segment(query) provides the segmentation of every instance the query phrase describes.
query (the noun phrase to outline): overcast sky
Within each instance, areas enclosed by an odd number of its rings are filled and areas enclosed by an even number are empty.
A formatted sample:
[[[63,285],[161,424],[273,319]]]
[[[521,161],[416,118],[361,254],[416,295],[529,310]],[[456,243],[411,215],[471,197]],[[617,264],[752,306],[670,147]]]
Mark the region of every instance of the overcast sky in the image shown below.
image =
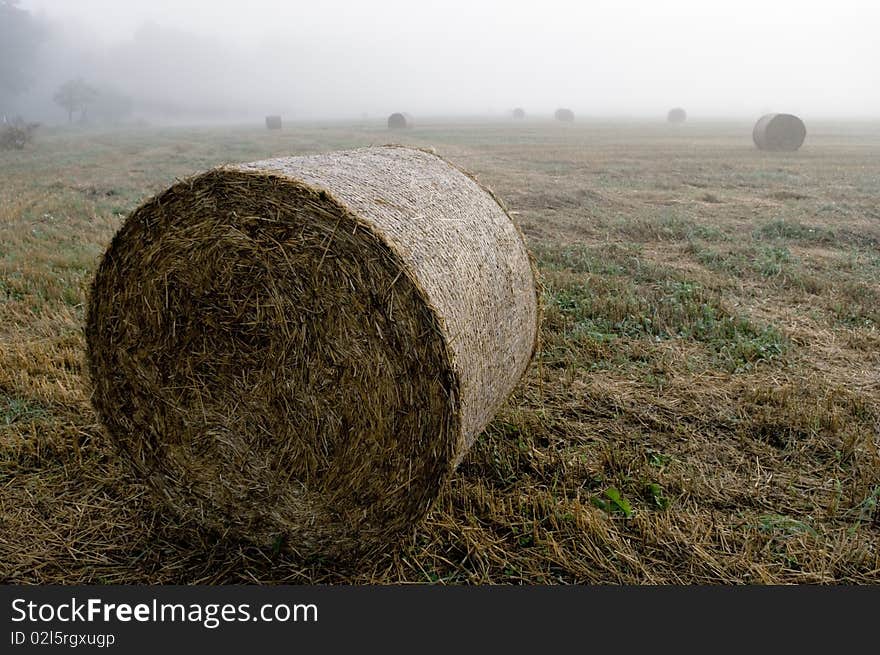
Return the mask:
[[[519,105],[534,115],[568,105],[580,116],[663,116],[670,106],[682,105],[692,117],[750,117],[766,111],[789,111],[811,117],[880,117],[880,1],[838,0],[832,2],[669,0],[662,1],[458,0],[287,1],[255,0],[21,0],[19,5],[51,19],[93,55],[70,59],[68,74],[112,82],[126,92],[187,104],[241,107],[257,116],[275,112],[298,118],[345,118],[405,111],[418,115],[500,113]]]

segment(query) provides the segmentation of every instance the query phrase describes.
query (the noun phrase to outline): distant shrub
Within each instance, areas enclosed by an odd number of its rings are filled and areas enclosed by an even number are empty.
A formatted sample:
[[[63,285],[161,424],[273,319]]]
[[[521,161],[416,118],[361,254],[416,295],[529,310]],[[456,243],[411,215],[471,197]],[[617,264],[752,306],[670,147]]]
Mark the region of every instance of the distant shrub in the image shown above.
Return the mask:
[[[22,149],[33,140],[33,133],[39,127],[39,123],[25,123],[21,118],[17,118],[11,122],[0,123],[0,150]]]

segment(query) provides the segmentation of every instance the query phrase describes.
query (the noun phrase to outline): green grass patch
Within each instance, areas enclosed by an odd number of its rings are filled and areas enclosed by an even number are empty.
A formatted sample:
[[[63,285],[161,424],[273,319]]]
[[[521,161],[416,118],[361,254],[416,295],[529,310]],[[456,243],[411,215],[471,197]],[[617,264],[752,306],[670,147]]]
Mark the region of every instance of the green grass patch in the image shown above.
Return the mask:
[[[800,520],[787,516],[775,514],[766,514],[758,517],[758,527],[761,531],[779,535],[787,536],[803,534],[808,534],[814,536],[818,536],[816,530],[806,523]]]
[[[4,394],[0,394],[0,426],[10,426],[17,423],[22,423],[46,418],[51,414],[42,404],[20,397]]]
[[[789,221],[782,219],[777,219],[761,225],[754,230],[752,234],[756,240],[788,240],[812,243],[832,244],[837,242],[837,238],[833,230],[820,226],[811,226],[795,221]]]
[[[618,233],[638,242],[663,241],[684,241],[697,238],[709,240],[723,240],[727,236],[716,226],[699,223],[672,210],[667,210],[659,215],[646,217],[627,215],[619,218],[612,225],[613,229]]]
[[[623,277],[589,276],[582,280],[575,278],[557,287],[550,279],[545,293],[545,319],[547,329],[577,342],[590,341],[601,344],[624,338],[658,341],[675,339],[692,340],[710,347],[720,364],[730,371],[748,370],[758,363],[776,359],[786,351],[787,343],[781,333],[772,326],[759,326],[742,316],[730,313],[724,306],[717,293],[709,290],[699,283],[669,279],[648,285],[637,285],[634,280]]]

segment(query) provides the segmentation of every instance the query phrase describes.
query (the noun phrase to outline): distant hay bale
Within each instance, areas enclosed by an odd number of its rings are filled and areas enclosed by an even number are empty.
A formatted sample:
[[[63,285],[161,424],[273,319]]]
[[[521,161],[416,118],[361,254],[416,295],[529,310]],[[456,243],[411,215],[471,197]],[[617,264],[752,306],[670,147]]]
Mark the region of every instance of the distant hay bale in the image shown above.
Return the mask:
[[[411,115],[407,113],[392,113],[389,117],[387,123],[389,129],[402,129],[414,127],[414,121]]]
[[[512,115],[514,119],[521,120],[525,118],[525,113],[524,109],[518,107],[513,110]]]
[[[559,121],[566,122],[574,122],[574,114],[572,110],[565,108],[558,108],[555,113],[555,119]]]
[[[679,124],[685,122],[687,118],[687,113],[683,108],[679,107],[674,108],[670,109],[667,115],[667,122],[674,124]]]
[[[266,116],[265,122],[267,129],[273,130],[277,130],[282,129],[282,120],[280,116]]]
[[[265,544],[282,544],[300,554],[348,557],[376,551],[417,525],[464,454],[521,378],[536,348],[538,305],[534,271],[521,235],[493,194],[441,158],[423,151],[398,147],[380,147],[222,167],[178,183],[132,212],[112,241],[93,280],[87,315],[87,355],[95,409],[109,436],[134,471],[157,490],[183,520]]]
[[[806,130],[804,123],[796,116],[789,114],[771,113],[763,116],[758,120],[753,129],[753,141],[759,149],[769,151],[795,151],[799,149],[805,140]]]

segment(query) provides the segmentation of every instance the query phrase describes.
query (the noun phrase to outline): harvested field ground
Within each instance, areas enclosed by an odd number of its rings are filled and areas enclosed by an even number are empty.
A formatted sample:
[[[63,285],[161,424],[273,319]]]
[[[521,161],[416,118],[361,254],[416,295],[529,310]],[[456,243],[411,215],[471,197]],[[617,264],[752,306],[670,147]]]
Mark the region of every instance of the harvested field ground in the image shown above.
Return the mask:
[[[378,124],[239,129],[43,130],[26,151],[0,152],[0,583],[395,583],[880,583],[880,124],[808,125],[808,140],[798,153],[762,154],[751,143],[751,124],[690,123],[684,125],[527,122],[422,126],[394,135]],[[180,178],[215,165],[394,141],[427,146],[476,174],[505,200],[527,237],[543,276],[545,309],[541,353],[510,401],[478,441],[425,522],[397,553],[353,569],[340,563],[295,560],[278,549],[259,550],[178,522],[119,463],[90,408],[82,332],[86,289],[104,249],[125,215],[141,201]]]

